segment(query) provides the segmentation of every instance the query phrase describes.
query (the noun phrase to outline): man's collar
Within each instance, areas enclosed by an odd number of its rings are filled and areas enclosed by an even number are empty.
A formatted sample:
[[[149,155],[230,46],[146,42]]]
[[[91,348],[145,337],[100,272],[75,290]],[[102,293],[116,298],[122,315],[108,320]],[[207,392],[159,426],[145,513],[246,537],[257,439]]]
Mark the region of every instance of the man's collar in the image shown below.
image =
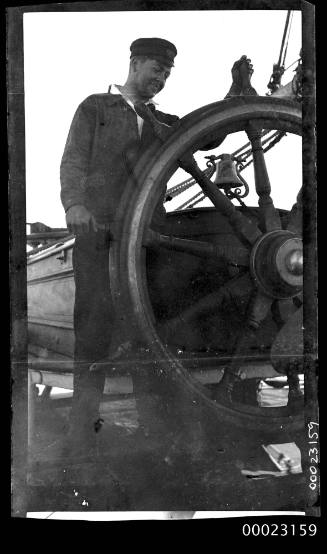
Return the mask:
[[[109,86],[108,91],[110,94],[114,95],[118,95],[123,96],[120,90],[119,90],[117,85],[113,84]],[[153,100],[150,100],[144,104],[153,104],[155,107],[159,104]]]

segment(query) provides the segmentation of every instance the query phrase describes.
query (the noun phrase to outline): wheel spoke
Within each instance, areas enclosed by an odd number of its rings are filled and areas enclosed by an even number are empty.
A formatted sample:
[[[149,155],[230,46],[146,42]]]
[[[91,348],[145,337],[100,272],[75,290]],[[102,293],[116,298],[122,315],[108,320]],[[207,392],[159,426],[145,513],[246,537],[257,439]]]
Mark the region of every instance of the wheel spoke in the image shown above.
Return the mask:
[[[302,361],[303,355],[303,308],[299,308],[290,316],[277,334],[271,348],[271,361],[273,366],[281,373],[286,373],[290,363],[292,362],[296,363]]]
[[[248,320],[248,326],[255,331],[259,328],[261,324],[266,317],[272,305],[273,299],[262,292],[258,291],[255,296],[249,310]]]
[[[213,203],[219,212],[227,216],[231,224],[236,232],[251,245],[261,236],[261,233],[255,224],[250,221],[239,212],[231,201],[222,193],[199,167],[192,154],[186,154],[179,161],[180,167],[190,174],[201,187],[204,193]],[[173,129],[159,122],[155,117],[151,111],[146,105],[140,103],[135,105],[135,109],[139,115],[151,125],[157,137],[163,142],[171,135]]]
[[[207,176],[204,172],[202,172],[193,156],[191,154],[187,154],[180,159],[179,162],[180,167],[190,174],[200,186],[205,194],[212,202],[219,212],[226,216],[237,234],[247,241],[250,245],[254,244],[261,235],[261,233],[257,226],[240,213],[228,197],[222,193],[219,189]]]
[[[161,247],[169,250],[187,253],[190,254],[201,257],[223,259],[227,262],[229,261],[245,267],[249,266],[249,251],[244,247],[240,246],[236,248],[228,248],[223,245],[219,245],[204,241],[200,241],[181,238],[171,235],[165,235],[148,228],[142,244],[147,247]]]
[[[259,197],[259,204],[261,215],[261,222],[266,233],[277,229],[281,229],[281,223],[278,211],[275,209],[271,195],[271,187],[267,169],[261,140],[262,132],[262,128],[251,123],[247,126],[246,131],[252,147],[256,191]]]
[[[297,310],[298,306],[294,303],[292,298],[284,299],[273,302],[272,308],[272,312],[274,320],[277,325],[279,331],[282,327],[288,320]]]
[[[215,392],[215,400],[230,403],[232,402],[232,394],[235,384],[242,379],[242,366],[248,354],[249,347],[253,341],[255,336],[255,332],[266,317],[272,305],[272,299],[259,291],[254,296],[249,308],[248,316],[246,325],[240,337],[231,363],[226,369],[222,379]]]
[[[294,204],[290,213],[290,217],[289,222],[287,228],[288,230],[293,232],[302,236],[302,207],[303,209],[302,202],[302,186],[298,194],[296,203]]]
[[[233,279],[216,291],[201,298],[191,306],[182,311],[179,315],[164,322],[158,325],[159,333],[165,335],[173,334],[181,325],[189,323],[197,317],[206,312],[218,310],[222,303],[226,299],[230,300],[233,297],[249,298],[253,290],[253,284],[249,273],[247,271],[246,273]]]

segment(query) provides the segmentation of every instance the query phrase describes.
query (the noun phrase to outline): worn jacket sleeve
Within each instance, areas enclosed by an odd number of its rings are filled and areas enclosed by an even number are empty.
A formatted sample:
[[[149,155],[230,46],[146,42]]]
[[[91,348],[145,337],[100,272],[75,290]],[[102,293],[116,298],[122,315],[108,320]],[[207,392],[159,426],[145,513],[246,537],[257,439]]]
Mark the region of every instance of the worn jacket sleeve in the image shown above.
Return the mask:
[[[96,121],[96,107],[94,99],[90,96],[80,104],[74,116],[69,132],[62,159],[60,169],[61,193],[61,200],[66,212],[72,206],[76,204],[85,204],[85,193],[87,181],[88,170],[91,158]]]

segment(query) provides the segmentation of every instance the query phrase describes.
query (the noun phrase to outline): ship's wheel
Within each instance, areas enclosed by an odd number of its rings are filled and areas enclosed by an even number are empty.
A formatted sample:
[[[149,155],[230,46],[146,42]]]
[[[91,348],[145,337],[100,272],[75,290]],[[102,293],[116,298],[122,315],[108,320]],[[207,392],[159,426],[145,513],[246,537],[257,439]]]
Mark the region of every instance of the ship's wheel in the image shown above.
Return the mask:
[[[186,394],[194,405],[219,421],[249,429],[271,432],[300,429],[303,424],[303,407],[298,382],[298,375],[303,372],[301,343],[302,323],[302,208],[300,191],[291,211],[284,216],[274,207],[261,139],[263,130],[275,130],[302,135],[301,106],[291,100],[263,97],[242,97],[230,99],[203,107],[184,117],[171,135],[160,145],[158,141],[139,162],[127,186],[117,219],[120,223],[115,232],[115,239],[110,255],[110,273],[118,320],[153,361],[152,371],[163,374]],[[156,208],[165,191],[166,184],[178,167],[182,167],[197,181],[216,209],[216,217],[225,219],[239,241],[239,257],[235,248],[229,259],[224,245],[224,254],[227,265],[230,261],[243,269],[203,296],[181,313],[167,320],[158,320],[149,291],[151,287],[146,261],[148,249],[170,248],[200,257],[203,266],[215,257],[221,257],[221,248],[211,242],[190,240],[169,236],[153,224]],[[235,332],[236,338],[232,351],[222,361],[217,353],[217,367],[224,367],[223,376],[217,384],[205,385],[192,370],[195,362],[182,351],[169,343],[169,335],[199,314],[205,319],[206,310],[217,317],[226,317],[226,298],[236,298],[244,308],[242,323]],[[245,130],[252,146],[255,183],[259,206],[250,216],[246,209],[238,209],[224,193],[200,169],[192,155],[200,149],[228,135]],[[268,317],[275,321],[268,352],[256,358],[264,364],[264,357],[288,380],[289,392],[287,405],[275,407],[263,407],[260,403],[243,401],[239,391],[249,386],[247,371],[253,370],[249,348]],[[264,381],[266,374],[256,369],[254,383]],[[173,287],[173,282],[165,285]]]

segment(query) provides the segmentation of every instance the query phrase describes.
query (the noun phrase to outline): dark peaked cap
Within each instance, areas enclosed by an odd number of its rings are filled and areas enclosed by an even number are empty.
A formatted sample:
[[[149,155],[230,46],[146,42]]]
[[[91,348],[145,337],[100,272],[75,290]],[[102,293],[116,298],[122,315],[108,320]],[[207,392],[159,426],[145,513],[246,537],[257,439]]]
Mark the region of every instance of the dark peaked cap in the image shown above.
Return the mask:
[[[177,54],[177,50],[175,46],[170,42],[164,39],[158,38],[139,38],[132,43],[130,47],[131,53],[131,57],[136,56],[146,56],[152,58],[157,59],[170,66],[174,66],[174,59]]]

